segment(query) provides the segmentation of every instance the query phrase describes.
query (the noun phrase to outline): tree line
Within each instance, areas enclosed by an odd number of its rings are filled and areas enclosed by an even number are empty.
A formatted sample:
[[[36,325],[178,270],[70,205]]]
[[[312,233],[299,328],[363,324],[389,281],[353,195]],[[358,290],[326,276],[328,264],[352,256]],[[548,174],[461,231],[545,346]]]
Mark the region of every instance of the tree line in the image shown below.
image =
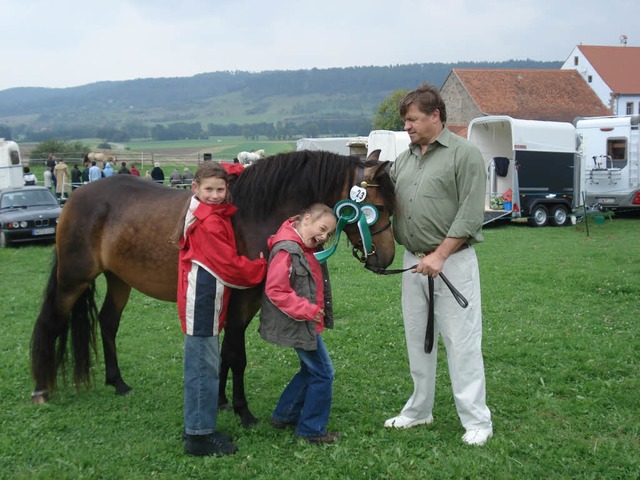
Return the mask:
[[[185,78],[161,78],[97,83],[65,89],[37,88],[17,88],[0,91],[0,137],[39,142],[57,139],[100,138],[107,142],[125,142],[135,138],[148,138],[156,140],[173,140],[231,135],[252,138],[262,136],[272,139],[288,139],[323,135],[346,136],[367,134],[381,120],[377,117],[381,104],[395,91],[414,88],[425,81],[441,86],[453,68],[559,68],[562,62],[539,62],[528,60],[511,60],[503,62],[469,62],[416,64],[379,67],[360,67],[258,72],[212,72]],[[244,118],[226,123],[217,120],[211,123],[198,121],[212,100],[231,97],[240,105],[245,105]],[[252,117],[264,115],[269,106],[275,106],[278,113],[272,113],[272,121],[252,121]],[[25,123],[15,124],[4,119],[17,116],[33,118]],[[288,97],[298,100],[293,106],[281,108],[279,102]],[[386,105],[392,112],[394,105]]]
[[[372,127],[371,119],[364,117],[346,117],[332,118],[316,117],[301,122],[289,121],[272,122],[218,124],[210,123],[203,127],[200,122],[177,122],[164,124],[157,124],[151,127],[139,126],[130,129],[124,124],[122,128],[81,126],[64,126],[42,130],[26,130],[20,140],[28,142],[44,142],[54,140],[67,140],[79,138],[99,138],[106,142],[123,143],[135,138],[146,138],[159,141],[197,139],[206,139],[210,137],[241,136],[251,140],[265,137],[270,140],[290,140],[302,137],[316,137],[321,135],[342,136],[350,136],[367,135]],[[7,125],[0,125],[0,138],[12,139],[12,129]]]

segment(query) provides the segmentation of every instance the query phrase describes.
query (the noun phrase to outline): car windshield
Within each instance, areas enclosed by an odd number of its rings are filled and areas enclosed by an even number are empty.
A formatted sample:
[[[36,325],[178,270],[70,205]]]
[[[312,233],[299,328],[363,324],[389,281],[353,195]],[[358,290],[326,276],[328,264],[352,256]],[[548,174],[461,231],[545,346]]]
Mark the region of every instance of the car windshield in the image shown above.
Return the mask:
[[[57,206],[57,202],[51,193],[45,190],[25,190],[13,192],[7,192],[2,195],[0,202],[0,208],[23,208],[37,206]]]

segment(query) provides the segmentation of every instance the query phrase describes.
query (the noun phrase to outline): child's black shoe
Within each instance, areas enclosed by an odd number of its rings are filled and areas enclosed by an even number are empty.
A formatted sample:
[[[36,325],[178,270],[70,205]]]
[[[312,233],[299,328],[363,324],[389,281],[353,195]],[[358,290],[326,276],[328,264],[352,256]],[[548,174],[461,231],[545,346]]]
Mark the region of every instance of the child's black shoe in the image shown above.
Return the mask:
[[[227,439],[227,437],[217,432],[207,435],[186,435],[185,446],[185,453],[189,455],[198,456],[217,456],[234,454],[238,450],[236,445]]]

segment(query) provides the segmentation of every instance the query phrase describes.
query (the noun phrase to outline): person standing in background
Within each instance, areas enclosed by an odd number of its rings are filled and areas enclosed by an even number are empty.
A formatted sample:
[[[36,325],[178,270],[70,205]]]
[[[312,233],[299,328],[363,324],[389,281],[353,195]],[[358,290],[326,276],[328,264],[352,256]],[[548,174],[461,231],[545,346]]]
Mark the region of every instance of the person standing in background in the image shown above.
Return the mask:
[[[52,171],[47,167],[46,167],[43,174],[43,183],[44,187],[49,189],[50,190],[52,189],[53,185],[53,180],[52,182],[53,175]]]
[[[163,184],[165,179],[164,172],[160,166],[160,162],[154,162],[154,167],[151,171],[151,176],[152,178],[156,183]]]
[[[69,169],[65,162],[63,156],[54,168],[53,173],[56,180],[56,196],[59,198],[66,196],[71,192],[71,178]]]
[[[81,172],[77,163],[75,163],[71,171],[71,185],[73,191],[77,188],[82,185],[82,172]]]
[[[127,163],[123,161],[122,160],[120,169],[118,170],[118,174],[129,174],[131,173],[129,169],[127,168],[126,164]]]
[[[130,170],[130,174],[133,176],[140,176],[140,172],[136,167],[134,163],[132,163],[131,166]]]
[[[91,162],[91,166],[88,173],[89,182],[93,182],[101,179],[103,176],[101,169],[98,167],[95,160],[94,160],[92,161]]]

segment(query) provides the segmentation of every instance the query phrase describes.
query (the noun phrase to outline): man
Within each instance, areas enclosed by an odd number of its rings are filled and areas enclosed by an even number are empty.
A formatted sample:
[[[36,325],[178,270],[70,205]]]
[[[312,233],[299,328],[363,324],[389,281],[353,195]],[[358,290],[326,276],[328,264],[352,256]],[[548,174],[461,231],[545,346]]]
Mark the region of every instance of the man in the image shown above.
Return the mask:
[[[96,161],[92,161],[89,170],[88,174],[89,182],[93,182],[101,179],[102,177],[102,172],[98,166],[97,167]]]
[[[129,174],[131,173],[129,169],[127,168],[126,163],[127,162],[122,161],[121,163],[121,167],[118,171],[118,174]]]
[[[77,163],[75,163],[71,171],[71,184],[72,190],[74,190],[80,186],[82,185],[82,172],[81,172]]]
[[[56,191],[56,196],[59,198],[66,196],[71,192],[71,183],[70,172],[65,162],[63,156],[55,166],[53,170],[53,175],[55,179]]]
[[[446,109],[440,93],[434,86],[424,84],[405,96],[400,105],[400,114],[411,140],[410,148],[399,155],[391,168],[399,208],[394,220],[395,239],[406,248],[403,263],[405,268],[418,265],[402,275],[402,306],[410,370],[414,385],[414,391],[399,415],[384,422],[386,428],[408,428],[433,422],[433,415],[438,335],[442,335],[446,351],[454,398],[459,417],[466,432],[462,439],[465,444],[484,445],[493,434],[491,414],[485,403],[485,379],[481,343],[482,332],[481,303],[478,262],[473,244],[481,241],[486,177],[483,159],[479,150],[464,139],[451,133],[446,127]],[[468,301],[468,308],[461,308],[439,275],[441,271]],[[434,306],[432,347],[428,347],[426,335],[431,301]],[[433,281],[434,296],[429,295],[429,276]]]

